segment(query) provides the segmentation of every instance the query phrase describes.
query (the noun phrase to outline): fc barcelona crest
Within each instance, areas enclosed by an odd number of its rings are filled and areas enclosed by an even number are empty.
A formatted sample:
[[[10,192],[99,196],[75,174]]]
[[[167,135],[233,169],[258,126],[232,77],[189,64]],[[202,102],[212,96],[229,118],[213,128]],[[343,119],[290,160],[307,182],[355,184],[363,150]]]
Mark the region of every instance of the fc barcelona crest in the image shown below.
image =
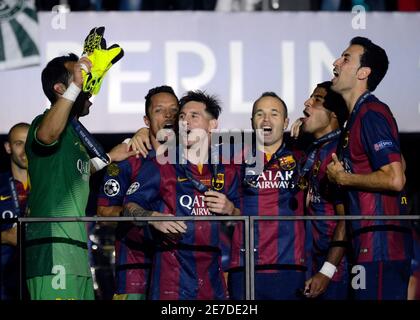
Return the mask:
[[[292,155],[288,155],[288,156],[283,157],[279,159],[279,163],[280,167],[284,170],[291,170],[295,168],[296,166],[296,162]]]
[[[217,173],[217,175],[215,179],[213,176],[212,181],[212,185],[214,189],[214,190],[219,191],[224,187],[224,173]]]

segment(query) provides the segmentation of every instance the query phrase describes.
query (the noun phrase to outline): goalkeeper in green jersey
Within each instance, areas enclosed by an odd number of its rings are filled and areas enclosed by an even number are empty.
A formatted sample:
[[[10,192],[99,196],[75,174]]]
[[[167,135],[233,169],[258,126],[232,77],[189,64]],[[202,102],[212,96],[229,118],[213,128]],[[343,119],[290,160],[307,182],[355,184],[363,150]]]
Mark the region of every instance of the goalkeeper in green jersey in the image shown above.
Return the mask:
[[[114,147],[108,155],[77,119],[88,114],[91,105],[90,96],[98,92],[104,75],[114,63],[122,57],[122,49],[113,45],[111,51],[99,45],[80,58],[73,54],[57,57],[50,61],[42,72],[42,84],[44,92],[51,103],[51,107],[42,114],[36,117],[31,125],[25,147],[28,160],[28,167],[31,184],[31,192],[28,202],[28,217],[84,217],[89,191],[89,177],[91,173],[104,167],[111,161],[121,161],[132,154],[125,143]],[[81,222],[28,223],[26,233],[25,266],[27,283],[31,298],[36,300],[77,299],[93,299],[94,295],[92,279],[88,259],[86,226]],[[92,44],[90,35],[102,30],[99,37],[103,39],[103,28],[94,28],[86,39],[85,48]]]

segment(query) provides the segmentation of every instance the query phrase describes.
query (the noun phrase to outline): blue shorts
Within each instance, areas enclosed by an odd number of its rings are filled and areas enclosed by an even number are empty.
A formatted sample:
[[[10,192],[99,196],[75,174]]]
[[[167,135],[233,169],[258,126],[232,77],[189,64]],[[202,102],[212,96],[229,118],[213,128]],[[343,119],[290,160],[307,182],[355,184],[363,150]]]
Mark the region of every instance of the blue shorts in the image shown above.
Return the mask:
[[[420,271],[420,236],[416,233],[414,233],[413,236],[413,255],[411,263],[411,273],[412,275],[417,272]]]
[[[299,292],[304,289],[305,283],[305,271],[289,270],[277,270],[271,273],[256,272],[255,277],[255,300],[300,300],[302,298]],[[228,285],[230,299],[235,300],[245,300],[245,273],[242,271],[235,271],[233,272],[229,272]]]
[[[365,289],[360,288],[360,282],[354,277],[360,277],[362,273],[351,275],[352,293],[355,300],[407,300],[407,291],[411,268],[411,260],[406,260],[402,261],[384,261],[364,263],[358,263],[365,268]],[[359,284],[355,289],[355,285]]]
[[[341,281],[330,281],[326,291],[321,295],[319,297],[320,300],[347,300],[348,298],[349,292],[348,279],[344,279]]]

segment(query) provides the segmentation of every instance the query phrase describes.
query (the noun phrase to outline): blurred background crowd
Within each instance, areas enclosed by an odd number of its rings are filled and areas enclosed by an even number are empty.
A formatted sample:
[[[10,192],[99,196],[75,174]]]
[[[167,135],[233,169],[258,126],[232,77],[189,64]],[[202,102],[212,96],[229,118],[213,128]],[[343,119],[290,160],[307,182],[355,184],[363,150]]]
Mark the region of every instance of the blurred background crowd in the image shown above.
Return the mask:
[[[36,0],[36,5],[39,11],[51,11],[55,5],[67,5],[71,11],[98,10],[96,11],[109,10],[204,10],[227,11],[264,11],[268,10],[275,11],[350,11],[356,5],[360,5],[364,7],[366,11],[420,11],[420,0],[318,0],[302,0],[298,1],[290,0],[92,0],[88,1],[84,0]]]

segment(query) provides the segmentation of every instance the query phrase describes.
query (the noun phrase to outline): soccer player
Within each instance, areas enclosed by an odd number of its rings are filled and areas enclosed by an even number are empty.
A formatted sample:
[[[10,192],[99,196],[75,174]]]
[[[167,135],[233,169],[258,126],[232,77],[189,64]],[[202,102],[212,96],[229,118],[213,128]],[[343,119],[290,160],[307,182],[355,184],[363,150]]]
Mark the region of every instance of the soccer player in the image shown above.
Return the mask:
[[[342,132],[343,137],[337,149],[337,155],[333,154],[332,161],[327,168],[328,179],[342,187],[346,214],[363,216],[368,215],[381,216],[406,214],[407,202],[404,193],[405,177],[398,133],[398,127],[389,107],[372,94],[386,74],[389,62],[385,50],[363,37],[355,37],[350,41],[350,45],[334,63],[334,75],[332,89],[342,95],[346,103],[350,116]],[[351,223],[351,233],[355,262],[366,271],[366,289],[355,289],[353,293],[356,299],[390,300],[407,298],[407,289],[410,272],[410,263],[412,252],[412,243],[411,230],[406,222],[395,220],[356,220]]]
[[[115,261],[116,287],[115,300],[145,300],[149,282],[149,272],[151,265],[151,258],[153,251],[153,245],[145,237],[145,228],[137,226],[131,223],[119,223],[116,230],[115,250],[116,254]],[[168,86],[160,86],[149,90],[145,98],[145,111],[144,122],[149,128],[149,138],[154,150],[158,150],[159,146],[169,138],[174,138],[172,130],[174,126],[178,111],[178,99],[172,88]],[[143,158],[133,156],[123,161],[110,164],[107,168],[103,181],[98,200],[98,216],[119,216],[122,210],[124,197],[130,185],[134,182],[143,163]],[[152,152],[147,157],[152,157],[156,153]],[[158,134],[163,135],[158,138]]]
[[[104,166],[109,161],[123,160],[135,152],[129,152],[126,143],[114,147],[108,155],[107,162],[103,160],[107,154],[101,154],[90,161],[89,151],[98,150],[99,146],[77,119],[88,114],[91,104],[89,100],[90,94],[82,91],[83,81],[82,69],[91,70],[92,64],[88,57],[78,58],[75,54],[53,58],[42,71],[42,84],[44,92],[51,103],[51,108],[35,118],[30,127],[25,147],[28,160],[28,168],[31,181],[31,191],[28,201],[30,217],[84,217],[89,191],[89,174],[99,168],[98,159]],[[85,224],[80,222],[55,222],[53,223],[31,223],[27,225],[26,236],[26,276],[31,299],[39,300],[70,299],[94,299],[93,287],[87,252],[87,237]]]
[[[301,182],[306,188],[306,211],[307,215],[325,216],[344,215],[344,209],[342,204],[338,202],[336,192],[337,186],[329,182],[325,169],[332,159],[332,155],[336,150],[342,128],[348,116],[347,108],[342,97],[331,89],[332,82],[328,81],[317,85],[311,96],[305,101],[304,117],[296,120],[291,129],[291,136],[297,138],[300,130],[313,136],[314,140],[307,150],[305,162],[301,165],[300,172]],[[312,220],[310,224],[312,240],[311,253],[313,275],[306,283],[305,289],[306,297],[312,298],[319,297],[323,299],[336,299],[343,300],[347,298],[348,284],[347,264],[344,258],[346,243],[345,240],[345,221],[321,220]]]
[[[179,120],[181,131],[180,138],[182,142],[182,148],[176,148],[177,159],[181,159],[174,164],[168,163],[163,164],[162,155],[158,155],[155,159],[144,164],[135,182],[129,188],[125,202],[124,216],[194,216],[219,214],[238,215],[239,199],[237,174],[234,166],[221,164],[216,165],[210,164],[210,131],[217,128],[218,120],[221,109],[216,99],[200,91],[189,92],[180,99],[180,109]],[[150,298],[165,300],[226,299],[227,292],[221,264],[221,232],[220,223],[203,221],[155,221],[148,223],[154,227],[154,237],[156,245],[152,269]]]
[[[241,209],[243,215],[254,216],[300,216],[304,215],[303,192],[297,185],[299,155],[295,154],[284,142],[283,134],[288,125],[287,107],[285,103],[279,96],[272,92],[265,92],[254,103],[252,113],[252,128],[262,133],[257,133],[261,148],[256,150],[258,156],[264,157],[264,165],[263,172],[258,175],[243,175],[242,198]],[[305,226],[304,221],[259,221],[255,226],[255,299],[284,300],[290,300],[299,299],[298,291],[304,289],[306,265],[305,250]],[[231,269],[229,273],[229,286],[231,299],[244,299],[244,262],[243,231],[239,224],[235,231],[232,246]],[[252,150],[244,150],[245,157],[244,172],[247,170],[249,155]]]
[[[10,157],[10,171],[4,172],[0,174],[0,219],[15,218],[25,215],[29,187],[27,175],[27,160],[24,147],[28,132],[29,124],[25,123],[17,123],[9,131],[6,142],[4,144],[6,152]],[[18,299],[19,295],[18,280],[19,261],[17,255],[16,249],[17,241],[17,226],[12,224],[1,223],[1,243],[0,247],[1,255],[1,269],[0,300]]]

